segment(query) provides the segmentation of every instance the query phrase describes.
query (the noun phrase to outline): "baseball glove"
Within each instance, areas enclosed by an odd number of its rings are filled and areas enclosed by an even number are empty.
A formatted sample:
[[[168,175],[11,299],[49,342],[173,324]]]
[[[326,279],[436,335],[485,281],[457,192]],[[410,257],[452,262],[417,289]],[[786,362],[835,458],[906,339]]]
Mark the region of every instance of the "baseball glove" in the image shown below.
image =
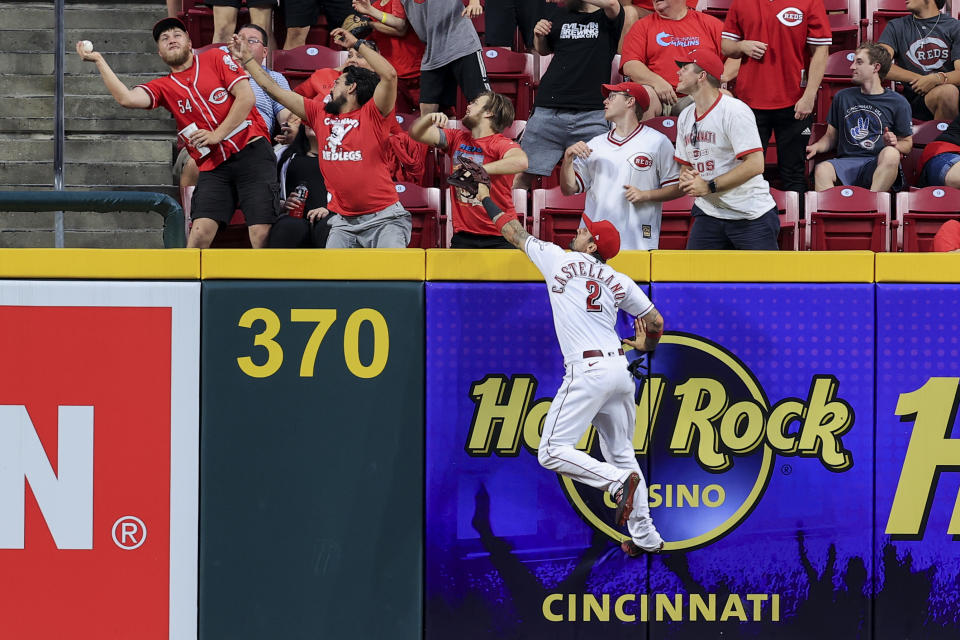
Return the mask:
[[[627,368],[630,373],[637,379],[642,381],[647,373],[649,372],[649,366],[650,352],[640,352],[641,355],[630,363]],[[647,371],[643,371],[645,367]]]
[[[483,182],[489,189],[491,182],[489,176],[482,166],[472,159],[468,157],[461,157],[459,166],[457,165],[451,175],[447,178],[447,182],[457,188],[462,190],[472,198],[477,197],[479,184]]]
[[[341,28],[350,33],[359,39],[364,39],[372,33],[373,29],[370,19],[366,16],[355,14],[350,14],[344,19]]]

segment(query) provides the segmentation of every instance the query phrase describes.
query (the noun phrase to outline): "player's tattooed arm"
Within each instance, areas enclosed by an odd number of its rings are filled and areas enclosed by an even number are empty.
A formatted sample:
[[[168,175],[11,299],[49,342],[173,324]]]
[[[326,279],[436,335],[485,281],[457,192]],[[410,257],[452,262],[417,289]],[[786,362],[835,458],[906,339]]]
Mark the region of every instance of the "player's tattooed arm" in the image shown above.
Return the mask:
[[[502,225],[498,222],[502,221],[503,211],[491,200],[489,188],[481,182],[478,186],[477,197],[481,202],[488,215],[495,224],[499,227],[504,238],[514,246],[519,249],[523,250],[527,239],[529,235],[520,223],[513,218]]]

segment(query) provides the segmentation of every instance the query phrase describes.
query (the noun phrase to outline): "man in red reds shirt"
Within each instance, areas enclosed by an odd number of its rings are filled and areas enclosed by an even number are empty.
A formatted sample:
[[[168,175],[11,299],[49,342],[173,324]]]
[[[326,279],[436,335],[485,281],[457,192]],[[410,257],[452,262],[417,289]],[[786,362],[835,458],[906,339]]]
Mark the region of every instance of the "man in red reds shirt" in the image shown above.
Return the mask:
[[[624,38],[621,67],[621,72],[635,82],[644,85],[650,99],[650,105],[643,115],[643,119],[665,115],[678,116],[683,109],[692,104],[692,97],[676,94],[677,78],[675,60],[684,58],[694,50],[709,49],[720,55],[723,23],[714,17],[689,8],[683,0],[656,0],[653,4],[655,11],[636,22]],[[727,60],[724,64],[724,74],[720,79],[723,84],[736,76],[739,63],[734,60]]]
[[[410,113],[418,110],[420,87],[421,62],[425,49],[425,44],[413,29],[407,29],[405,33],[393,26],[387,24],[388,15],[403,19],[405,15],[401,0],[353,0],[354,11],[370,16],[373,20],[372,25],[375,31],[371,37],[380,47],[381,52],[396,69],[398,76],[398,111]]]
[[[493,92],[484,92],[468,104],[461,123],[470,131],[448,128],[444,128],[449,119],[442,113],[432,113],[418,119],[411,127],[410,134],[413,139],[439,148],[451,157],[454,165],[459,164],[461,158],[468,157],[482,166],[491,177],[491,196],[498,207],[511,218],[516,219],[511,188],[514,174],[527,170],[528,160],[520,145],[500,133],[514,121],[514,108],[508,97]],[[506,241],[490,219],[479,199],[466,197],[457,189],[450,187],[454,233],[450,248],[497,248],[512,249],[513,245]]]
[[[271,227],[279,210],[279,188],[276,178],[276,162],[264,121],[255,107],[255,98],[246,73],[221,49],[212,49],[200,54],[194,53],[184,25],[178,18],[164,18],[153,27],[153,35],[158,45],[158,53],[171,70],[170,75],[127,89],[98,52],[85,53],[78,41],[77,52],[85,60],[94,62],[107,88],[118,103],[127,108],[151,109],[163,106],[172,113],[191,156],[197,163],[200,173],[192,202],[193,223],[188,241],[188,248],[208,248],[220,226],[227,224],[239,204],[246,218],[251,244],[255,249],[264,247]]]
[[[754,112],[764,152],[769,142],[771,131],[775,134],[780,177],[785,190],[803,192],[808,188],[805,173],[805,148],[809,140],[816,94],[825,71],[832,34],[822,0],[733,0],[724,25],[722,47],[724,55],[742,60],[736,87],[737,97],[748,105]],[[818,114],[822,120],[827,114]]]
[[[319,165],[331,197],[329,207],[316,210],[316,216],[333,215],[326,248],[403,248],[409,244],[412,228],[410,215],[400,204],[390,175],[391,151],[388,141],[394,117],[397,75],[391,64],[363,40],[359,40],[347,31],[337,28],[330,33],[334,41],[347,48],[353,48],[369,63],[373,71],[354,66],[348,68],[337,79],[326,103],[320,97],[309,99],[278,86],[250,56],[248,44],[236,35],[230,45],[231,53],[266,92],[313,128],[320,146]]]

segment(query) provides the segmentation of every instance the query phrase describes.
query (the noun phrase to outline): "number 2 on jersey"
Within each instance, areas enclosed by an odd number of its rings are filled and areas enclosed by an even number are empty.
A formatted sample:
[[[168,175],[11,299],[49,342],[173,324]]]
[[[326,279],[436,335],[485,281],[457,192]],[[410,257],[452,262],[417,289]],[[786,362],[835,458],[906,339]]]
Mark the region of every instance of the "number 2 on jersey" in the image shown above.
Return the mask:
[[[589,312],[602,312],[602,305],[598,303],[601,293],[601,287],[600,283],[594,280],[587,280],[585,284],[588,294],[586,300],[586,310]]]

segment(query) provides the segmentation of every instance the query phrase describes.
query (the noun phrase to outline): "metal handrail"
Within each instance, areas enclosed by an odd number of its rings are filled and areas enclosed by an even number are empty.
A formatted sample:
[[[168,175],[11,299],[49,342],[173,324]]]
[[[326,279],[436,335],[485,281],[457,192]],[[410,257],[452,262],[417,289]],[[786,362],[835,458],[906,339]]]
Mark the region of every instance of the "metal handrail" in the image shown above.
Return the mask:
[[[151,192],[75,191],[11,191],[0,193],[0,211],[85,211],[108,212],[135,211],[156,212],[164,217],[163,240],[165,248],[182,248],[186,246],[185,223],[183,210],[178,202],[166,194]],[[62,237],[58,248],[63,246]]]

